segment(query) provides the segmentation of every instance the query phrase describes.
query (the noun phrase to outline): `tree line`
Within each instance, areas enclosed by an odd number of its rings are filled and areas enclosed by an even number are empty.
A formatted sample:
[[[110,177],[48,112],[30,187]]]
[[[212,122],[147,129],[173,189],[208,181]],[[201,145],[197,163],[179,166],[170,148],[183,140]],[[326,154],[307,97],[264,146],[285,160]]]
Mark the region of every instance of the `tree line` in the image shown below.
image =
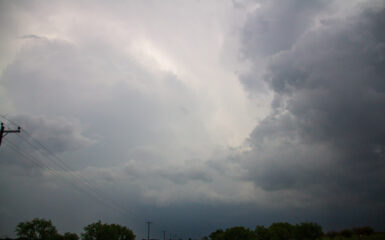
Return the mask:
[[[322,228],[318,223],[306,222],[294,225],[286,222],[278,222],[272,224],[268,227],[257,225],[254,230],[240,226],[233,227],[225,229],[226,230],[219,229],[209,235],[210,237],[202,240],[276,240],[306,240],[329,239],[349,239],[353,236],[355,236],[359,239],[364,239],[361,237],[366,237],[371,235],[375,232],[371,227],[367,226],[363,227],[357,227],[350,229],[345,229],[338,232],[336,231],[331,231],[324,234]]]
[[[359,240],[373,234],[374,230],[368,226],[342,230],[338,232],[334,231],[330,231],[324,234],[322,228],[319,224],[311,222],[306,222],[293,225],[286,222],[276,222],[267,227],[261,225],[257,225],[254,230],[240,226],[231,227],[224,230],[219,229],[209,234],[209,237],[204,237],[200,240],[306,240],[329,239],[349,239],[353,236],[357,236]],[[130,228],[116,224],[107,224],[100,221],[85,226],[80,236],[75,233],[68,232],[60,234],[50,220],[36,218],[30,221],[20,222],[16,227],[15,232],[19,240],[107,240],[134,240],[136,236]]]
[[[100,221],[90,224],[84,227],[83,231],[79,237],[76,233],[67,232],[63,234],[60,234],[50,220],[36,218],[30,221],[20,222],[16,227],[15,232],[19,240],[78,240],[81,238],[83,240],[134,240],[136,236],[133,231],[126,227],[116,224],[107,224]]]
[[[303,223],[295,225],[291,225],[290,223],[282,222],[278,223],[273,223],[267,228],[258,224],[254,230],[253,230],[240,226],[229,228],[225,230],[219,229],[209,235],[211,240],[255,240],[259,239],[264,240],[315,240],[319,238],[323,235],[322,227],[315,223]]]

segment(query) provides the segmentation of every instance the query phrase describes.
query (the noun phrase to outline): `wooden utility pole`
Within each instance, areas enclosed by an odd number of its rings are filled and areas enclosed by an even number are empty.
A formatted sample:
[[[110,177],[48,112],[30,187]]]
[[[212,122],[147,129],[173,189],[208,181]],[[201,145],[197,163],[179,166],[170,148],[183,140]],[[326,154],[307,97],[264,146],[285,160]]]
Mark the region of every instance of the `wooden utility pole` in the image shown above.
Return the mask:
[[[9,133],[20,133],[21,129],[20,125],[17,129],[18,130],[5,130],[4,124],[2,123],[1,122],[0,135],[0,147],[2,142],[3,137],[4,137]]]
[[[153,223],[149,221],[145,223],[147,223],[147,240],[150,240],[150,224]]]

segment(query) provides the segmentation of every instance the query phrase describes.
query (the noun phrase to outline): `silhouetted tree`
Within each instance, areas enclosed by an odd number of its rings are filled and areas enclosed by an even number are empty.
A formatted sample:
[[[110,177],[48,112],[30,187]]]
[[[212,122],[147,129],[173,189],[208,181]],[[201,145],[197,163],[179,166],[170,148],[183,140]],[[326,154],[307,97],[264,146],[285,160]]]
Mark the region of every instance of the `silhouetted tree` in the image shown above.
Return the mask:
[[[326,236],[333,239],[334,238],[339,234],[335,231],[330,231],[326,233]]]
[[[60,233],[56,239],[57,240],[79,240],[79,236],[78,235],[74,233],[67,232],[63,235],[60,235]]]
[[[21,239],[36,240],[54,240],[58,239],[59,235],[55,226],[53,226],[52,221],[48,220],[36,218],[31,221],[24,222],[20,222],[16,227],[15,231],[17,236]]]
[[[350,238],[353,234],[353,232],[352,231],[348,229],[343,229],[345,230],[340,231],[340,235],[346,238]]]
[[[252,231],[241,226],[236,226],[238,227],[234,227],[226,229],[223,236],[224,236],[223,240],[255,240],[255,233]]]
[[[291,225],[291,224],[284,222],[282,223],[274,223],[268,228],[270,237],[271,240],[287,240],[294,239],[294,226]]]
[[[217,229],[216,231],[211,233],[209,236],[211,240],[222,240],[224,236],[222,235],[224,235],[224,231],[221,229]]]
[[[368,236],[374,233],[373,227],[372,229],[370,226],[365,226],[363,227],[356,227],[352,229],[355,235],[356,234],[361,236],[363,235]]]
[[[98,222],[90,224],[85,227],[84,228],[84,233],[82,233],[82,239],[85,240],[134,240],[135,236],[131,230],[123,226],[121,226],[117,224],[102,224],[100,220]]]
[[[316,223],[306,222],[305,223],[297,224],[295,227],[295,239],[298,240],[315,240],[323,235],[322,228],[321,226]]]
[[[78,235],[74,233],[66,232],[63,236],[63,240],[79,240],[79,239]]]
[[[263,226],[261,226],[257,225],[255,229],[255,233],[257,240],[270,240],[270,234],[268,229]]]

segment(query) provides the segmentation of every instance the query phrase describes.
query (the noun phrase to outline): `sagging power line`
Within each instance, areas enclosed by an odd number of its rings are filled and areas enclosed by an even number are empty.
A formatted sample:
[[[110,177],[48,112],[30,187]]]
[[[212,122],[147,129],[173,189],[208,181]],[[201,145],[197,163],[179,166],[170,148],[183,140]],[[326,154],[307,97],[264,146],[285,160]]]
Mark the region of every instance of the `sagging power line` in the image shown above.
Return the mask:
[[[146,219],[148,218],[139,215],[119,204],[104,193],[95,186],[95,183],[92,184],[68,165],[65,161],[50,150],[42,143],[34,137],[27,130],[23,128],[23,134],[17,134],[16,136],[23,142],[24,142],[41,154],[40,157],[35,156],[24,149],[18,144],[10,139],[5,139],[4,144],[17,154],[22,158],[42,169],[47,171],[53,176],[55,176],[65,180],[72,185],[75,189],[92,198],[104,206],[124,216],[128,216],[132,219],[130,215],[134,216],[137,219]],[[17,126],[17,124],[4,116],[0,115],[0,117],[7,121],[10,125]],[[41,158],[42,157],[47,159],[54,165],[52,166],[47,165]],[[9,128],[11,127],[4,123],[3,126]]]
[[[41,142],[32,135],[28,130],[23,127],[22,135],[21,133],[16,135],[19,139],[27,144],[38,152],[52,163],[55,165],[51,167],[46,164],[38,157],[34,156],[23,149],[15,142],[9,139],[4,139],[9,148],[15,152],[21,157],[31,162],[38,167],[46,170],[54,176],[62,178],[64,177],[75,189],[92,198],[104,206],[121,214],[121,215],[128,216],[128,214],[135,217],[137,219],[150,219],[140,214],[137,214],[128,208],[123,206],[107,196],[106,196],[104,192],[99,189],[97,185],[93,181],[92,183],[78,173],[66,163],[66,161],[57,155]],[[5,127],[10,128],[7,124],[2,124],[2,129],[7,131],[4,136],[10,133],[20,133],[21,128],[13,121],[1,114],[0,117],[13,126],[18,128],[15,130],[5,130]],[[154,240],[150,238],[150,226],[148,226],[154,222],[147,223],[147,239]],[[166,229],[166,226],[160,223],[159,227]],[[163,239],[165,239],[165,230],[163,233]],[[157,228],[156,224],[154,224],[156,229]],[[160,219],[158,223],[162,222]]]

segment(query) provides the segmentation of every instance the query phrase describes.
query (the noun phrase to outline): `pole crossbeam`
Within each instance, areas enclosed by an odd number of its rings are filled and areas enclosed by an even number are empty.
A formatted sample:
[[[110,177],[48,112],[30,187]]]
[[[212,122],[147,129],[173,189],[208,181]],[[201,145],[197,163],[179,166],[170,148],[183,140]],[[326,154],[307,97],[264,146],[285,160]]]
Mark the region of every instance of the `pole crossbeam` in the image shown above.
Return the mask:
[[[12,133],[19,133],[21,132],[21,128],[20,126],[15,130],[6,130],[3,122],[1,122],[0,133],[0,145],[1,147],[2,140],[7,134]]]

